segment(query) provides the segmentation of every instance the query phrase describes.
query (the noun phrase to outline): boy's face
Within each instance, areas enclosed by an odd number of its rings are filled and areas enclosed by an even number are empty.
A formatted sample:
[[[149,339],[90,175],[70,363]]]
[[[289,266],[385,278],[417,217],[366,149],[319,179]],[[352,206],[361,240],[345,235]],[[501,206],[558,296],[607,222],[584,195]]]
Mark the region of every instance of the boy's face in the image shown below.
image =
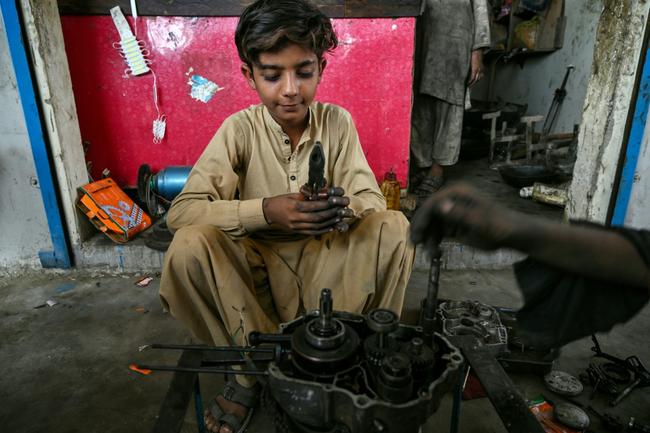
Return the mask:
[[[308,108],[314,98],[326,64],[325,60],[319,61],[315,53],[295,44],[291,44],[277,52],[264,52],[260,54],[258,63],[254,65],[252,70],[246,65],[242,65],[242,71],[252,89],[256,90],[261,100],[278,124],[284,128],[297,128],[304,127],[308,112]]]

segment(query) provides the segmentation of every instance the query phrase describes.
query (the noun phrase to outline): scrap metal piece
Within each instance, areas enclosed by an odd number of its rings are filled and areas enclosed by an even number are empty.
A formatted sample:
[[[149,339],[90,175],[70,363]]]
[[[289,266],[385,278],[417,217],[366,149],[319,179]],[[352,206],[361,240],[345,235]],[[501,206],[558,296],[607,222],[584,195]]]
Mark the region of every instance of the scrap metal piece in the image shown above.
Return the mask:
[[[568,427],[582,431],[587,429],[590,425],[590,419],[586,412],[576,405],[565,403],[558,403],[554,408],[554,415],[557,420],[558,421]]]
[[[557,370],[553,370],[544,377],[544,381],[549,390],[559,395],[572,396],[576,396],[582,393],[583,389],[583,385],[580,380],[566,372]]]
[[[447,301],[440,304],[438,311],[438,316],[442,329],[444,335],[448,336],[471,335],[477,338],[480,344],[489,348],[494,355],[502,353],[507,350],[507,330],[502,324],[497,309],[477,301]]]

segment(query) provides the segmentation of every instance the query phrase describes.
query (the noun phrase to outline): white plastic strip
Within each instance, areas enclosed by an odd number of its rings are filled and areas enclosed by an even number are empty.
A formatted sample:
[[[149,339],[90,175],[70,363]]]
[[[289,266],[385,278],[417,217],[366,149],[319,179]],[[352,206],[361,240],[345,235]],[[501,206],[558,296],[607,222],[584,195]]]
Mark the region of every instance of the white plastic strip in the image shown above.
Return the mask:
[[[110,10],[113,21],[120,35],[120,40],[126,40],[135,37],[126,19],[119,6],[116,6]]]
[[[132,15],[134,19],[136,19],[138,18],[138,14],[136,0],[130,0],[131,10]]]

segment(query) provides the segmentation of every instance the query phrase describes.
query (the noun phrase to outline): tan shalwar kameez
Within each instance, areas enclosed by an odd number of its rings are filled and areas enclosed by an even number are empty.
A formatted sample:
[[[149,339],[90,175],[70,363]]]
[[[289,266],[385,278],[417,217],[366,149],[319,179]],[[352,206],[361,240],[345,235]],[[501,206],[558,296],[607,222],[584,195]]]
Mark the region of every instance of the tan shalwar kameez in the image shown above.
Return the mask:
[[[405,290],[411,272],[414,252],[408,241],[408,222],[401,213],[386,210],[386,204],[363,153],[354,124],[348,112],[335,105],[312,103],[309,124],[293,153],[289,138],[263,105],[253,106],[226,119],[192,170],[183,191],[174,201],[167,217],[168,226],[176,232],[165,259],[160,290],[161,300],[171,314],[183,322],[200,340],[217,345],[244,344],[250,331],[276,332],[279,321],[288,321],[305,311],[317,308],[321,288],[330,288],[333,292],[335,309],[359,313],[378,307],[391,309],[399,314],[402,307]],[[321,141],[326,159],[325,175],[329,185],[344,187],[355,216],[347,233],[329,233],[317,239],[283,232],[267,224],[262,209],[262,198],[297,192],[307,182],[309,156],[315,141]]]

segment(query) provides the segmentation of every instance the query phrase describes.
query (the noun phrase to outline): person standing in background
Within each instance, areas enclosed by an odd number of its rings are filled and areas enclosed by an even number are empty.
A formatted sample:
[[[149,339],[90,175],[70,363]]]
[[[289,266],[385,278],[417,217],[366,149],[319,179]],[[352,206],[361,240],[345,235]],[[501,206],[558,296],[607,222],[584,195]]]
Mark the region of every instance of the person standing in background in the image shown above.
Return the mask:
[[[483,77],[483,53],[491,44],[489,11],[487,0],[424,0],[424,13],[417,19],[414,94],[410,147],[411,163],[411,181],[410,190],[416,194],[418,206],[431,194],[439,189],[444,182],[443,167],[454,165],[459,159],[463,118],[466,102],[469,98],[468,89]]]

